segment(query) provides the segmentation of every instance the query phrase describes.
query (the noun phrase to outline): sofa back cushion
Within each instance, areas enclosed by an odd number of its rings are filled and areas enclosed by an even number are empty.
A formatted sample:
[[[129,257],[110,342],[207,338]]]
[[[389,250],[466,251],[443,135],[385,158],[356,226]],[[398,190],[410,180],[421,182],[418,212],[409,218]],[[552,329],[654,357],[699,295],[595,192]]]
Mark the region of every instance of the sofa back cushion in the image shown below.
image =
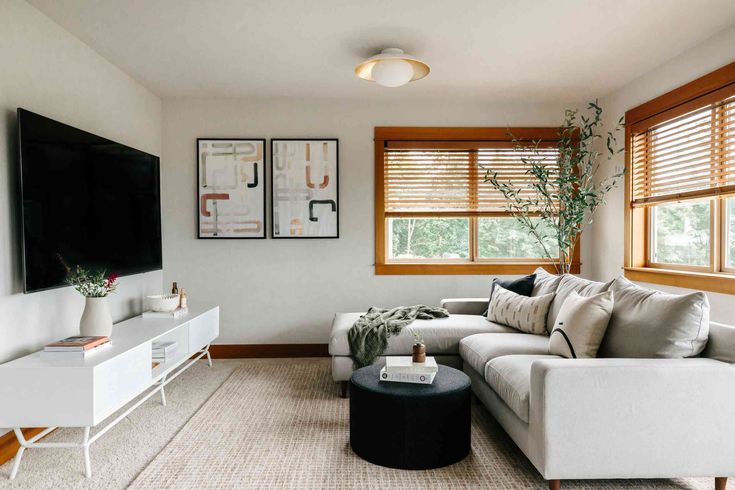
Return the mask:
[[[556,293],[557,288],[561,280],[562,276],[551,274],[541,267],[538,267],[534,272],[535,277],[533,289],[531,295],[532,297],[541,296],[552,293]]]
[[[535,297],[528,297],[516,294],[496,284],[489,306],[487,319],[528,333],[537,334],[546,334],[546,319],[549,307],[554,297],[553,293]]]
[[[598,357],[647,358],[677,358],[692,357],[701,353],[706,345],[709,329],[709,303],[705,294],[701,292],[679,295],[670,294],[652,290],[635,285],[623,277],[619,277],[613,282],[614,304],[612,316]]]
[[[560,278],[554,299],[550,306],[547,321],[547,328],[550,334],[554,327],[558,316],[566,299],[574,292],[583,297],[589,297],[609,290],[613,282],[612,280],[606,283],[592,281],[580,278],[570,274],[566,274],[560,277]]]
[[[568,358],[595,358],[605,334],[613,309],[613,292],[609,290],[586,298],[574,291],[567,297],[557,317],[556,323],[549,339],[549,353]]]

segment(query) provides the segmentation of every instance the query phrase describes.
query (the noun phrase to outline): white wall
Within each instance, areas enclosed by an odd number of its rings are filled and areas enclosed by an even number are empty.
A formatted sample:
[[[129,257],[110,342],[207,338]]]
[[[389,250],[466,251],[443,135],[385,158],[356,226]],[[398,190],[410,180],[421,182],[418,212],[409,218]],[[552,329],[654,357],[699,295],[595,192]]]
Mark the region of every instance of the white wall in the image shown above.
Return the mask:
[[[490,105],[479,103],[453,103],[449,94],[443,103],[370,103],[358,101],[280,98],[271,100],[165,99],[163,114],[163,184],[165,283],[176,281],[189,292],[189,296],[218,302],[221,306],[221,333],[218,343],[327,343],[332,315],[338,311],[363,311],[370,306],[391,306],[421,303],[437,304],[442,297],[487,295],[489,278],[484,276],[375,276],[374,271],[374,177],[373,127],[383,125],[458,126],[559,125],[563,117],[563,105],[550,106]],[[340,146],[340,238],[317,240],[196,240],[196,160],[195,143],[197,137],[338,137]]]
[[[649,72],[617,91],[602,98],[600,102],[607,115],[608,127],[628,110],[725,65],[735,61],[735,26],[734,26]],[[595,223],[587,235],[595,253],[586,260],[590,267],[585,271],[588,275],[599,280],[607,279],[619,275],[622,271],[624,256],[624,192],[622,186],[609,195],[607,206],[600,210]],[[735,298],[730,295],[708,293],[711,305],[711,320],[735,325]],[[683,293],[688,291],[678,288],[647,284],[646,286],[670,292]],[[624,166],[624,160],[622,154],[609,164],[611,168]]]
[[[159,99],[23,0],[0,0],[0,316],[0,363],[37,349],[49,341],[78,333],[78,323],[83,307],[83,298],[70,288],[65,288],[26,295],[22,294],[22,281],[18,214],[16,139],[16,108],[22,107],[154,154],[161,155],[161,103]],[[118,292],[110,300],[113,318],[116,322],[141,310],[141,296],[161,290],[161,271],[122,278]]]

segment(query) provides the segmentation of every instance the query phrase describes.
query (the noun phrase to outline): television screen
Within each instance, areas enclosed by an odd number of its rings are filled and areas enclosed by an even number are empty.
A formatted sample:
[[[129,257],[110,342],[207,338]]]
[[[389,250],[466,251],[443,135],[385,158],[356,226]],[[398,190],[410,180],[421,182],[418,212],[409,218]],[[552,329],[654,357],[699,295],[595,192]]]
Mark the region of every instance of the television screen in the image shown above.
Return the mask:
[[[23,258],[25,291],[30,292],[64,285],[65,273],[60,257],[68,264],[125,275],[160,269],[162,264],[160,209],[159,158],[143,152],[72,127],[23,109],[18,109],[19,142],[22,213]]]

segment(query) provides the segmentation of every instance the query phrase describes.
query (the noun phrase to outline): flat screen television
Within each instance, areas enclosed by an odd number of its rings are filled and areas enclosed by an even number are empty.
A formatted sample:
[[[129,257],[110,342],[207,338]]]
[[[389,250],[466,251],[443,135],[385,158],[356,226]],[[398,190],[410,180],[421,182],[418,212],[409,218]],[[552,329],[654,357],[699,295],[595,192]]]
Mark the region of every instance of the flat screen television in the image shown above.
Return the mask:
[[[22,247],[25,293],[64,286],[65,272],[59,257],[69,264],[126,275],[161,269],[162,261],[159,158],[20,108],[18,114],[20,195],[22,200]]]

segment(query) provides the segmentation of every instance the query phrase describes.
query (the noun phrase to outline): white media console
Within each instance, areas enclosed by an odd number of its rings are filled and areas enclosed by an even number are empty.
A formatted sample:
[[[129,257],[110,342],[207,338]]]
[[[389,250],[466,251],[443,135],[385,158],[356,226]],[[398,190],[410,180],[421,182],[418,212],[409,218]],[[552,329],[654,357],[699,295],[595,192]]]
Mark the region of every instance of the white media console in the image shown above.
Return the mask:
[[[110,345],[84,358],[74,359],[42,358],[39,352],[0,365],[0,398],[4,402],[0,413],[0,427],[13,428],[21,446],[14,460],[10,478],[15,479],[25,448],[81,448],[84,453],[86,477],[91,477],[89,446],[121,420],[156,393],[160,392],[162,404],[166,403],[164,386],[199,359],[206,356],[210,365],[209,345],[219,334],[219,307],[192,304],[186,315],[173,319],[143,318],[139,316],[116,324],[113,328]],[[39,442],[40,439],[57,427],[84,427],[83,440],[78,442]],[[178,352],[172,360],[154,366],[152,355],[152,342],[161,340],[177,341]],[[43,431],[27,441],[20,429],[24,427],[48,427]],[[91,430],[136,399],[127,409],[91,435]]]

